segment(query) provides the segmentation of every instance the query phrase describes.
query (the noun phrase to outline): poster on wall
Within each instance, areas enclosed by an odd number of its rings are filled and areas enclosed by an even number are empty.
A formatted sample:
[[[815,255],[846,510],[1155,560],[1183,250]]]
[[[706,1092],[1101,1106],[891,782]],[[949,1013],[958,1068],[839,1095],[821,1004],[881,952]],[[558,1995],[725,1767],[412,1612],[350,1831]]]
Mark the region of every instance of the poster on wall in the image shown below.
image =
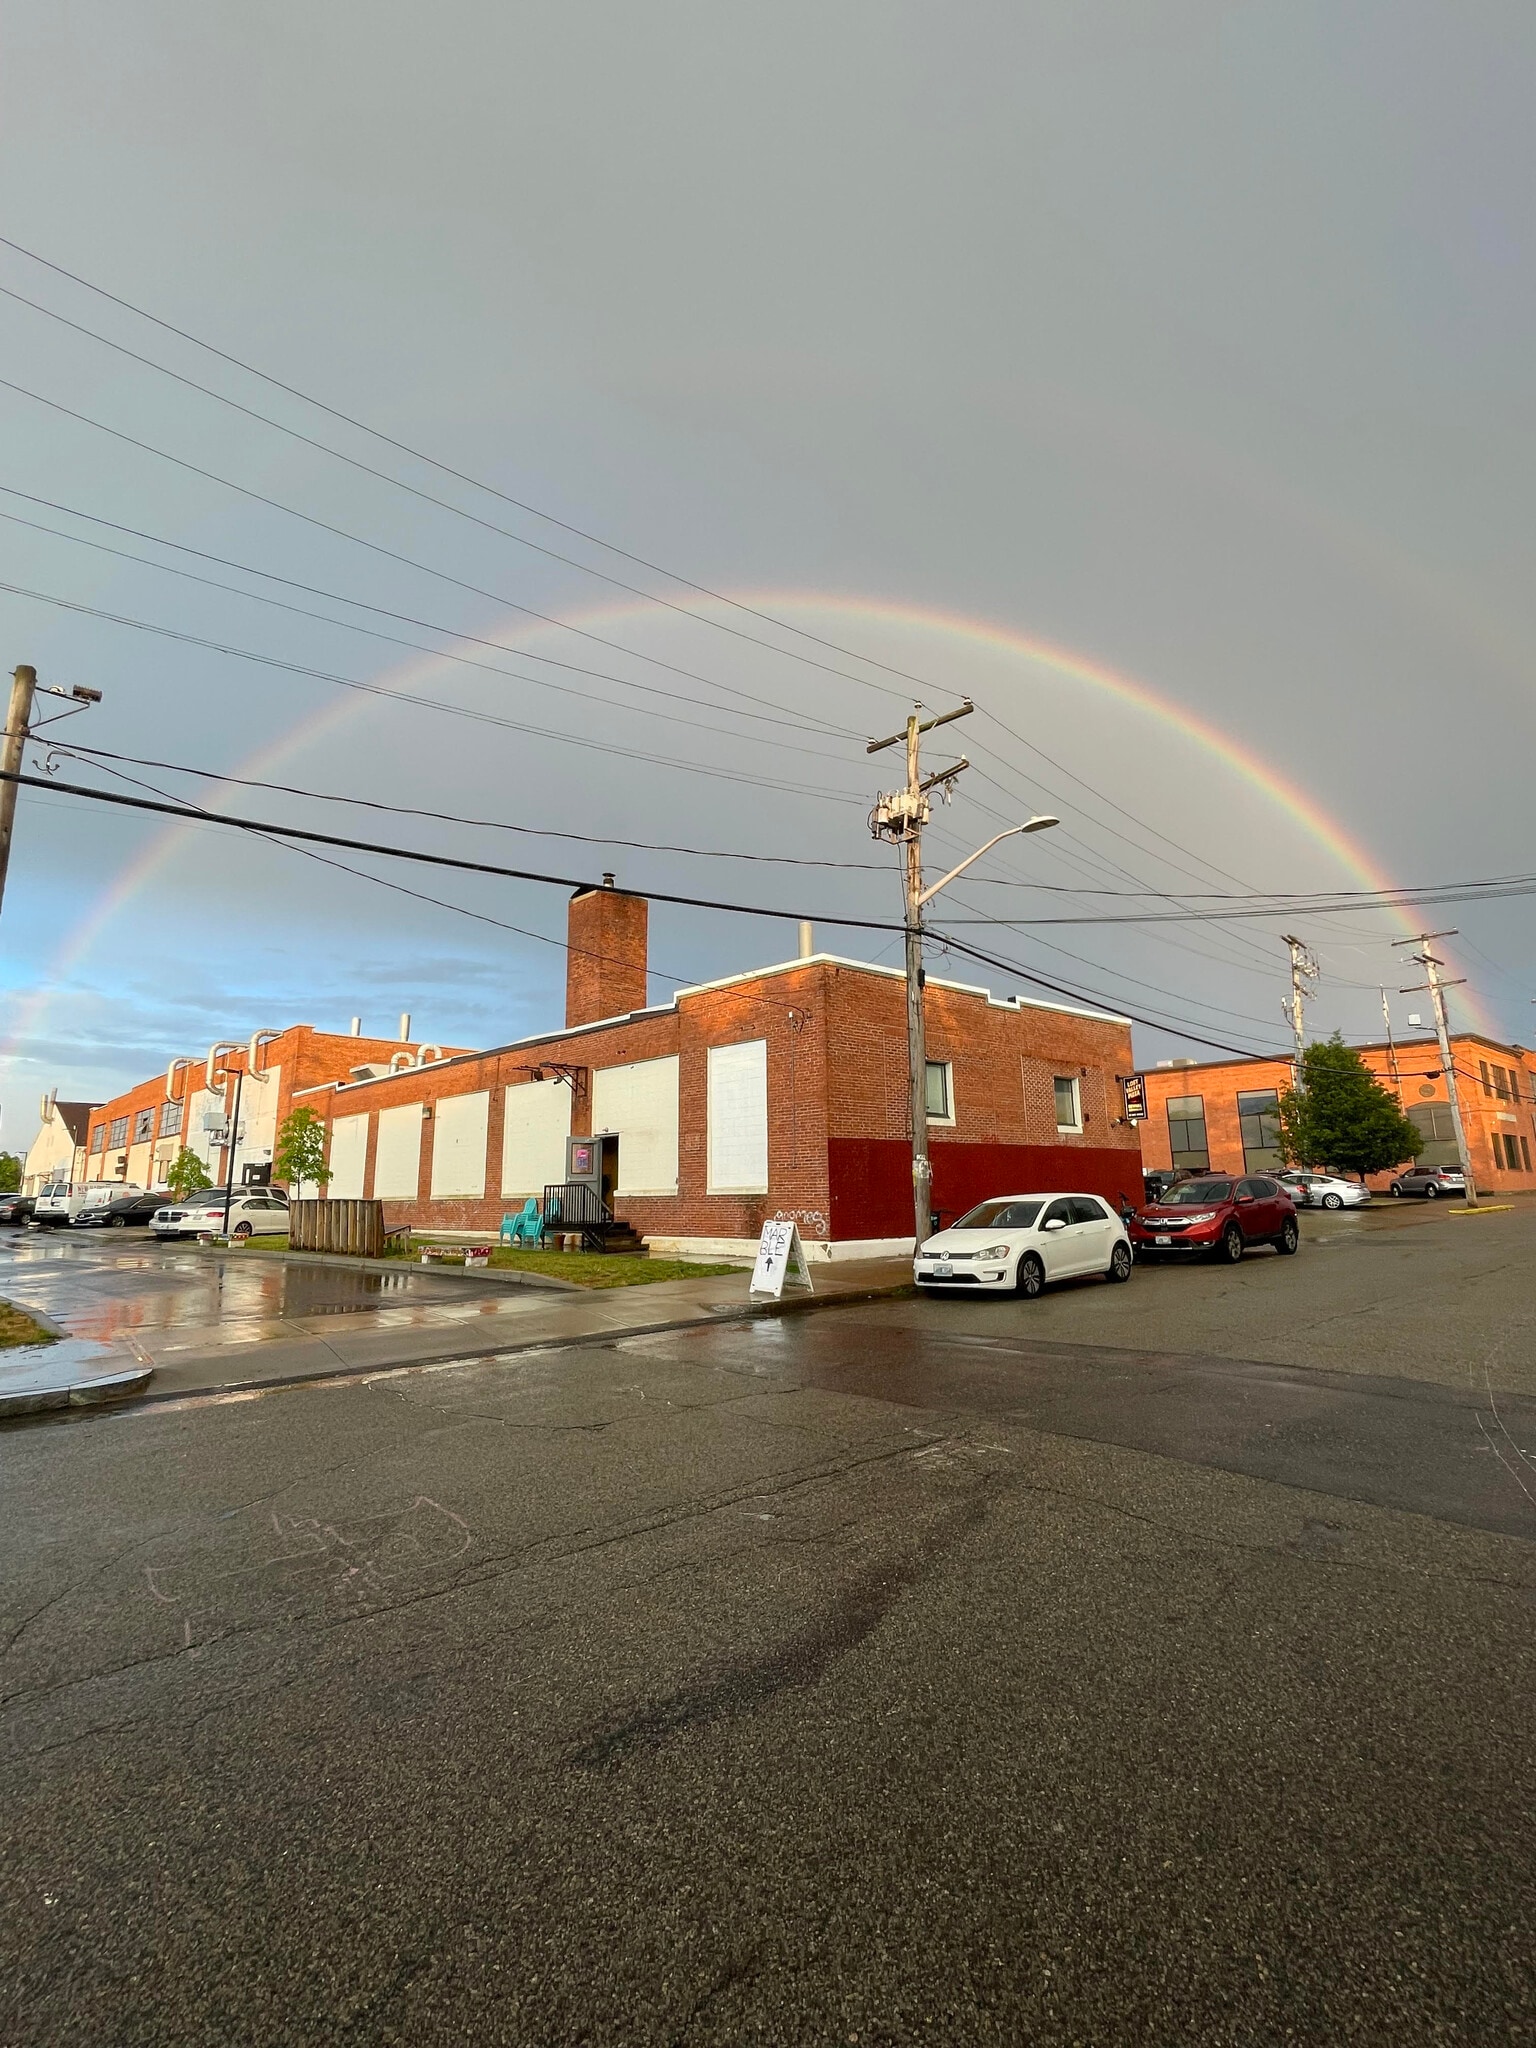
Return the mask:
[[[749,1297],[765,1296],[781,1298],[787,1284],[810,1292],[814,1291],[797,1225],[793,1220],[767,1222],[763,1226],[749,1290]]]
[[[1147,1115],[1145,1078],[1141,1073],[1121,1078],[1124,1097],[1124,1110],[1127,1120],[1132,1122],[1144,1120]]]

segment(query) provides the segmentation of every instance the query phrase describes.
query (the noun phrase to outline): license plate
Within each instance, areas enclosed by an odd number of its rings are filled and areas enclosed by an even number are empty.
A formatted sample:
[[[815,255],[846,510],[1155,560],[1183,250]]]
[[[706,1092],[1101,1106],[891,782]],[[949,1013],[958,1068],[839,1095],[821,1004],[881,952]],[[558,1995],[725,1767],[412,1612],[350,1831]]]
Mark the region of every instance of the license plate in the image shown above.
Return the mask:
[[[1157,1235],[1153,1238],[1156,1246],[1169,1246],[1172,1242],[1171,1236],[1167,1235]]]
[[[952,1277],[952,1265],[948,1262],[937,1262],[934,1268],[934,1278],[945,1279]]]

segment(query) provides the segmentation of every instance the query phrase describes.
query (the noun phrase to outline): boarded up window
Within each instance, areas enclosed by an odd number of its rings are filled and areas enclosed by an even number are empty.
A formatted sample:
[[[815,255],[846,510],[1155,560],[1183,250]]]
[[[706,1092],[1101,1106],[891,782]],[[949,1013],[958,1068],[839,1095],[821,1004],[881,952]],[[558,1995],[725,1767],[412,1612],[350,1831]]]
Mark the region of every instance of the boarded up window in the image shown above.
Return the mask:
[[[332,1177],[324,1191],[332,1198],[358,1198],[362,1196],[367,1147],[369,1118],[365,1113],[337,1119],[332,1127],[329,1161]]]
[[[617,1195],[671,1195],[677,1193],[679,1061],[673,1057],[596,1070],[592,1077],[593,1131],[619,1133]]]
[[[379,1113],[373,1191],[375,1199],[414,1199],[418,1196],[422,1119],[422,1104],[412,1103],[384,1110]]]
[[[435,1199],[459,1197],[481,1197],[485,1194],[489,1092],[482,1092],[441,1099],[436,1106],[430,1195]]]
[[[711,1193],[767,1193],[768,1185],[767,1040],[708,1049],[708,1186]]]
[[[506,1087],[501,1193],[506,1196],[541,1196],[545,1186],[565,1179],[565,1142],[570,1130],[572,1096],[569,1087],[560,1080],[545,1080]]]

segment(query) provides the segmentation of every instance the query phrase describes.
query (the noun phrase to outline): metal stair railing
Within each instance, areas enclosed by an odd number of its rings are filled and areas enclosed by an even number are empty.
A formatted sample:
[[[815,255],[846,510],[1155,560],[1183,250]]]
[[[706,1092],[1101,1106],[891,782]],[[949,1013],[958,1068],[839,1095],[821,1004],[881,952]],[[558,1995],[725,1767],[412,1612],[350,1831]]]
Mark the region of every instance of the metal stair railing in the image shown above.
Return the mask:
[[[597,1251],[605,1250],[606,1233],[615,1223],[614,1213],[587,1181],[545,1185],[542,1213],[545,1233],[580,1232],[583,1247]]]

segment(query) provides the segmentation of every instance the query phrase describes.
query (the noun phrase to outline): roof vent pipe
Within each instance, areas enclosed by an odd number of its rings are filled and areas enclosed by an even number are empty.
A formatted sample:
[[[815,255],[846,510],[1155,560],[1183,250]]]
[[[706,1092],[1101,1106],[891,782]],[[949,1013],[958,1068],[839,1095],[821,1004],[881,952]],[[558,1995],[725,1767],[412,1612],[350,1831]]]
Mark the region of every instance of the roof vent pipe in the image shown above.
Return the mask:
[[[433,1044],[424,1044],[419,1047],[416,1055],[415,1064],[419,1066],[442,1060],[444,1052],[440,1046]]]
[[[361,1034],[361,1018],[355,1015],[350,1021],[350,1035],[358,1038]]]
[[[802,960],[811,958],[815,950],[813,922],[802,920],[799,924],[799,956]]]
[[[398,1035],[401,1042],[407,1041],[410,1036],[411,1017],[409,1012],[403,1012],[400,1017]]]

